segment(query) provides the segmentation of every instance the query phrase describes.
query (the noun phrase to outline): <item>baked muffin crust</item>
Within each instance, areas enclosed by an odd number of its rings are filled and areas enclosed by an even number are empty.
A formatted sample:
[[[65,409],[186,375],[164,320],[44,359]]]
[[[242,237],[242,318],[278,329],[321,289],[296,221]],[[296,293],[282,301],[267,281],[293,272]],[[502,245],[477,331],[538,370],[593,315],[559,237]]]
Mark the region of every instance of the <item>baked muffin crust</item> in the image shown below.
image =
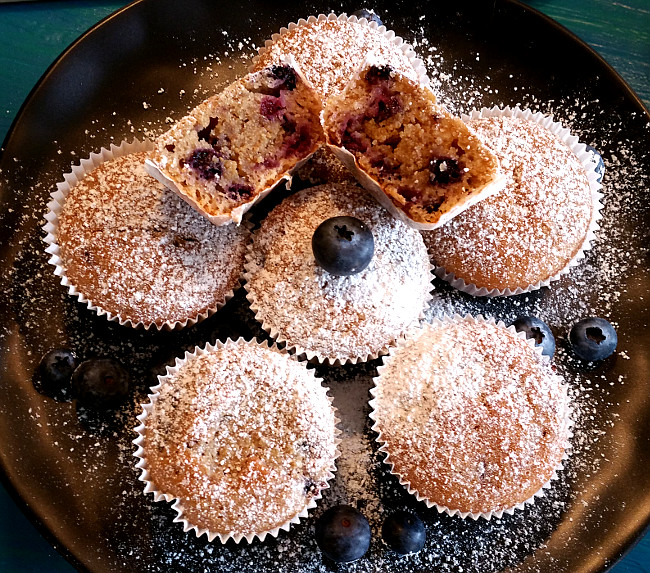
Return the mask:
[[[388,455],[386,460],[409,488],[433,504],[461,514],[489,514],[510,509],[530,499],[552,478],[564,455],[569,435],[569,403],[567,387],[529,343],[513,330],[489,322],[457,317],[425,326],[397,347],[381,368],[372,395],[374,429],[380,433],[379,439]]]
[[[273,529],[285,526],[311,506],[332,476],[337,449],[337,436],[335,412],[324,388],[305,366],[278,350],[239,339],[190,355],[163,380],[139,431],[143,437],[139,456],[144,460],[150,487],[161,496],[177,499],[180,517],[212,538],[218,534],[222,540],[232,537],[237,541],[256,535],[262,537]]]
[[[585,169],[571,149],[544,127],[534,122],[514,117],[493,117],[468,120],[468,124],[499,159],[506,181],[505,189],[466,210],[441,228],[422,232],[434,264],[469,284],[490,289],[523,289],[557,275],[582,250],[591,223],[593,211],[592,194]]]
[[[95,306],[124,322],[147,327],[175,326],[217,310],[240,284],[249,232],[243,227],[223,229],[214,226],[178,197],[145,172],[144,163],[147,151],[140,151],[101,163],[72,188],[58,217],[57,242],[59,246],[62,271],[71,285]]]
[[[362,189],[354,184],[327,184],[303,190],[286,199],[265,218],[256,232],[247,260],[245,278],[248,299],[264,329],[308,357],[331,363],[364,360],[385,352],[398,336],[418,322],[430,298],[431,282],[430,264],[419,233],[393,218]],[[359,273],[351,276],[334,276],[323,269],[315,262],[311,242],[314,231],[325,220],[337,216],[353,216],[364,222],[374,235],[375,253],[368,267]]]

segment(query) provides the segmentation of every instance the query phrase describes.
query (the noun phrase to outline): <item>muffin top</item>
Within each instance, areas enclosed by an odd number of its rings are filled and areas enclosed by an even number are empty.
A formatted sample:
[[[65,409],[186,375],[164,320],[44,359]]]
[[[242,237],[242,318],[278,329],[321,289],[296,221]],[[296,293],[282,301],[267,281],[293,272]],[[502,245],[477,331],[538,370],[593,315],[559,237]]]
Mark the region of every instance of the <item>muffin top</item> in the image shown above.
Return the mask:
[[[252,534],[260,535],[286,524],[312,504],[332,476],[336,454],[337,435],[335,413],[325,389],[304,365],[277,350],[239,339],[189,355],[163,379],[150,411],[144,421],[142,452],[153,489],[179,500],[180,517],[200,529],[207,529],[209,536],[234,537],[237,541]]]
[[[372,401],[374,425],[395,473],[422,497],[453,512],[480,514],[507,510],[529,499],[549,481],[561,463],[569,435],[569,403],[567,388],[537,351],[513,330],[484,321],[458,317],[427,325],[397,347],[379,370]]]
[[[57,237],[64,276],[91,303],[124,322],[159,327],[185,322],[217,309],[239,284],[243,267],[248,231],[241,227],[217,228],[182,200],[146,173],[143,166],[146,151],[124,155],[102,163],[71,188],[58,219],[59,225]]]
[[[341,91],[371,52],[374,58],[387,64],[415,81],[419,81],[424,75],[424,68],[410,47],[384,28],[351,18],[331,16],[298,21],[298,25],[290,26],[272,37],[261,50],[254,63],[254,69],[261,69],[285,54],[291,54],[296,60],[305,76],[324,100]]]
[[[469,208],[438,229],[422,233],[434,263],[469,284],[490,289],[521,289],[549,279],[564,269],[583,247],[595,208],[589,183],[585,169],[571,149],[546,128],[532,121],[513,117],[493,117],[468,120],[468,124],[497,156],[507,180],[505,189]]]
[[[286,199],[269,214],[255,233],[246,264],[246,287],[251,305],[264,329],[308,357],[331,363],[364,360],[384,352],[395,339],[418,321],[430,297],[431,284],[430,263],[420,235],[390,215],[357,185],[340,183],[322,185],[304,190]],[[316,229],[323,221],[336,216],[351,216],[361,220],[373,233],[375,251],[369,265],[359,273],[349,276],[334,276],[319,266],[312,252],[312,237]]]

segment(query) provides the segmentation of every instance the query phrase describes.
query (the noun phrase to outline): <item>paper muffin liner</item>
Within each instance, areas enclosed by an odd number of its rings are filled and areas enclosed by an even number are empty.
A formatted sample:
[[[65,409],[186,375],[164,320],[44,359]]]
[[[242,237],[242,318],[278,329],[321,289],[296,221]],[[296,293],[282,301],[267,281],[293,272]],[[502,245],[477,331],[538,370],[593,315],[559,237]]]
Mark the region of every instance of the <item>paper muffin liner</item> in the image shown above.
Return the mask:
[[[513,515],[516,510],[523,510],[526,506],[535,503],[536,498],[545,497],[545,491],[552,487],[552,482],[559,479],[558,472],[564,469],[564,462],[568,460],[572,447],[570,441],[573,435],[571,428],[573,424],[572,416],[573,410],[569,402],[564,415],[564,424],[567,431],[567,440],[564,445],[564,453],[547,482],[542,485],[540,489],[527,499],[508,508],[486,512],[465,512],[445,506],[429,499],[417,490],[396,470],[390,455],[390,448],[384,440],[378,426],[378,417],[376,413],[376,391],[381,377],[393,355],[389,355],[377,369],[378,375],[373,380],[374,386],[370,391],[372,398],[369,402],[371,409],[369,416],[373,422],[372,429],[378,434],[375,440],[379,445],[379,451],[385,454],[384,463],[388,466],[390,474],[394,475],[405,489],[419,501],[424,502],[428,508],[434,508],[440,513],[445,513],[452,517],[457,516],[463,519],[469,518],[473,520],[484,519],[488,521],[493,518],[500,518],[505,514]],[[474,316],[468,315],[463,316],[456,314],[452,317],[445,316],[441,319],[435,318],[431,324],[425,324],[423,328],[430,328],[458,321],[487,323],[502,328],[506,329],[525,341],[539,357],[543,364],[550,364],[550,358],[542,353],[542,348],[535,345],[534,339],[527,339],[525,333],[516,331],[515,326],[507,326],[501,321],[479,315]],[[401,338],[396,347],[398,348],[408,345],[410,336]],[[562,387],[568,390],[568,385],[559,375],[552,374]],[[409,334],[418,334],[417,330]]]
[[[380,183],[370,176],[359,164],[354,154],[343,148],[327,143],[328,147],[332,152],[346,167],[354,176],[357,181],[394,217],[400,220],[412,228],[420,230],[433,230],[442,226],[461,212],[482,200],[499,192],[505,187],[506,180],[502,175],[498,175],[479,191],[461,203],[456,204],[443,214],[436,223],[426,223],[413,220],[401,209],[395,205],[391,199],[384,191]]]
[[[245,215],[251,208],[262,200],[270,193],[280,185],[285,184],[288,190],[291,188],[293,176],[311,157],[313,153],[307,157],[297,162],[290,170],[279,176],[274,183],[264,189],[250,201],[239,206],[232,210],[227,214],[214,215],[208,213],[195,201],[190,197],[184,194],[171,178],[167,177],[156,163],[150,159],[145,159],[145,168],[148,173],[157,180],[180,197],[190,205],[198,212],[215,225],[221,226],[233,223],[237,224],[241,224]]]
[[[553,121],[553,117],[527,109],[507,106],[503,108],[495,106],[491,108],[483,108],[461,116],[464,121],[475,119],[495,117],[512,117],[521,118],[538,124],[546,128],[571,149],[585,169],[592,197],[592,213],[591,220],[581,247],[571,260],[559,272],[548,278],[523,287],[507,288],[503,289],[482,287],[472,283],[467,283],[461,278],[439,266],[435,268],[435,275],[450,284],[457,289],[474,296],[494,297],[515,295],[533,291],[548,286],[570,272],[573,267],[577,266],[591,247],[599,228],[599,222],[602,217],[601,213],[603,196],[596,161],[593,154],[588,150],[586,144],[580,142],[577,136],[571,134],[570,130],[559,122]]]
[[[175,330],[192,326],[215,313],[224,306],[234,295],[235,290],[241,286],[242,276],[234,289],[226,293],[223,300],[216,303],[214,307],[209,308],[202,312],[179,321],[167,321],[159,325],[153,321],[145,323],[141,321],[135,322],[103,308],[98,302],[88,299],[66,275],[66,270],[60,254],[60,246],[58,242],[59,217],[63,210],[66,200],[72,189],[99,165],[126,155],[152,150],[154,145],[152,141],[134,138],[132,142],[122,141],[119,145],[111,144],[109,148],[102,147],[99,152],[90,154],[88,158],[81,160],[79,164],[71,166],[71,171],[64,174],[64,181],[57,183],[57,190],[51,194],[51,200],[47,206],[48,211],[45,217],[47,222],[43,227],[46,234],[44,241],[48,246],[44,251],[52,256],[48,262],[54,266],[54,275],[61,277],[60,283],[67,288],[70,295],[78,298],[79,302],[86,304],[88,309],[109,320],[125,326],[136,328],[164,330]],[[247,221],[246,225],[249,233],[252,225]]]
[[[278,175],[274,182],[265,188],[249,201],[238,206],[227,213],[217,214],[209,213],[191,197],[186,194],[165,172],[165,168],[150,158],[145,159],[145,170],[153,177],[175,193],[215,225],[221,226],[233,223],[240,225],[244,216],[252,207],[264,199],[268,194],[284,183],[287,189],[291,188],[293,176],[302,166],[306,164],[318,149],[296,163],[289,169]],[[304,83],[311,87],[310,82],[305,77],[295,59],[291,54],[279,56],[277,62],[291,66],[296,72]]]
[[[336,366],[361,363],[376,359],[381,356],[388,354],[390,350],[405,333],[416,324],[411,324],[400,332],[396,333],[394,339],[388,341],[375,351],[353,357],[340,355],[330,356],[308,348],[298,342],[287,339],[275,325],[270,317],[264,317],[264,305],[258,301],[256,296],[249,288],[252,277],[253,261],[255,245],[254,236],[252,241],[247,245],[246,261],[244,267],[244,286],[251,310],[261,327],[275,343],[284,348],[291,354],[301,360],[305,360],[314,363]],[[416,321],[419,325],[425,318],[425,312],[433,299],[433,284],[423,302],[423,307]],[[428,262],[428,271],[433,279],[434,266]]]
[[[218,340],[214,345],[209,343],[203,348],[197,346],[192,352],[186,351],[184,358],[176,358],[175,366],[167,366],[167,374],[158,376],[159,384],[150,388],[149,402],[142,405],[143,411],[136,419],[141,423],[134,429],[138,436],[133,442],[138,448],[133,455],[138,459],[135,467],[142,471],[138,479],[145,484],[144,494],[152,493],[154,502],[164,501],[170,503],[177,514],[172,522],[182,524],[183,532],[193,531],[198,538],[205,534],[209,543],[218,537],[222,544],[231,539],[236,543],[240,543],[243,539],[250,543],[257,538],[262,541],[268,536],[277,537],[281,530],[289,531],[291,524],[298,524],[300,520],[308,517],[308,510],[315,508],[317,500],[322,498],[322,491],[327,488],[336,471],[335,461],[340,455],[341,432],[338,426],[340,422],[331,396],[327,395],[327,399],[334,413],[334,435],[335,452],[325,480],[326,484],[301,510],[284,523],[272,529],[243,533],[225,533],[215,532],[185,520],[182,500],[170,493],[158,490],[155,483],[151,481],[147,462],[144,433],[147,419],[154,407],[163,385],[169,383],[172,378],[186,362],[219,349],[235,345],[255,345],[287,356],[290,360],[296,360],[278,347],[267,342],[247,341],[242,337],[236,340],[229,339],[224,343]],[[314,382],[323,388],[321,379],[314,376]]]
[[[278,39],[284,34],[298,27],[317,22],[338,20],[342,22],[351,22],[366,26],[380,33],[401,52],[410,63],[420,84],[426,86],[430,86],[430,82],[424,62],[417,56],[412,46],[383,25],[379,26],[375,21],[368,22],[367,18],[359,18],[342,14],[329,13],[316,16],[310,16],[306,19],[302,18],[295,22],[290,23],[287,27],[282,27],[278,33],[273,34],[271,38],[265,41],[265,45],[259,49],[258,53],[252,60],[252,64],[251,69],[255,69],[261,58]]]

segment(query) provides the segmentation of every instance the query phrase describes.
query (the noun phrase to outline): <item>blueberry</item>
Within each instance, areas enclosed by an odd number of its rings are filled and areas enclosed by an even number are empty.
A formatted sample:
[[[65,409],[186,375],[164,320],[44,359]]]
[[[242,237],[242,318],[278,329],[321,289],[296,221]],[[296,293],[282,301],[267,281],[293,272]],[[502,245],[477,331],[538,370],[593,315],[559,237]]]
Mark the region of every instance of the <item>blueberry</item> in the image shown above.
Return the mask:
[[[593,147],[587,144],[586,147],[587,151],[591,152],[594,157],[593,158],[596,162],[596,166],[595,170],[598,175],[597,181],[601,184],[604,174],[605,170],[605,166],[604,161],[602,157],[598,151]]]
[[[339,276],[349,276],[360,272],[368,266],[374,253],[374,239],[372,233],[366,225],[357,218],[346,216],[340,216],[325,220],[316,230],[312,238],[312,250],[317,263],[329,273]]]
[[[419,517],[407,511],[397,511],[387,516],[382,527],[382,536],[387,545],[397,553],[403,555],[417,553],[424,547],[426,539],[426,530],[423,522]]]
[[[72,388],[74,395],[80,403],[89,408],[111,409],[120,405],[127,397],[129,391],[130,375],[118,361],[108,358],[98,358],[84,361],[77,367],[72,376]]]
[[[232,200],[236,201],[243,200],[249,200],[254,195],[254,190],[252,186],[245,184],[239,183],[235,183],[228,186],[226,190],[226,196]]]
[[[429,179],[432,184],[437,184],[444,185],[460,180],[463,174],[461,167],[458,161],[449,157],[435,157],[429,161],[429,170],[430,172]]]
[[[222,164],[219,160],[219,155],[214,149],[208,148],[201,148],[193,151],[183,163],[188,165],[199,174],[199,176],[207,181],[209,181],[222,174]]]
[[[539,319],[533,316],[521,316],[514,321],[513,325],[518,332],[524,332],[527,339],[534,339],[536,347],[542,347],[542,354],[552,357],[555,351],[556,344],[555,339],[548,325]]]
[[[285,89],[292,92],[296,87],[297,83],[297,75],[295,71],[291,66],[285,64],[283,65],[275,65],[270,68],[270,75],[278,82],[275,82],[275,87],[279,89]]]
[[[597,361],[602,360],[608,357],[615,351],[617,344],[617,334],[612,324],[603,318],[595,317],[589,317],[574,324],[569,333],[569,341],[576,355],[582,359],[588,361]]]
[[[264,117],[270,120],[280,120],[286,110],[285,106],[282,102],[280,97],[276,97],[271,95],[264,95],[260,103],[260,114]]]
[[[393,68],[388,65],[384,65],[380,66],[372,65],[368,70],[365,75],[365,79],[369,84],[373,85],[377,84],[381,82],[387,82],[391,77],[394,72]]]
[[[392,117],[402,110],[401,98],[396,95],[385,94],[378,97],[372,104],[372,110],[368,111],[377,122],[382,122]]]
[[[69,389],[73,372],[77,367],[79,362],[76,356],[71,350],[64,348],[57,348],[47,352],[42,358],[39,364],[37,374],[37,380],[41,390],[46,393],[54,393],[61,396],[67,393]]]
[[[325,555],[334,561],[343,563],[354,561],[362,557],[368,550],[371,538],[371,532],[369,524],[365,517],[356,509],[347,505],[338,505],[328,509],[319,519],[316,524],[315,536],[318,546]]]
[[[379,27],[384,24],[373,10],[362,9],[355,11],[352,15],[360,19],[365,18],[369,23],[375,21]]]

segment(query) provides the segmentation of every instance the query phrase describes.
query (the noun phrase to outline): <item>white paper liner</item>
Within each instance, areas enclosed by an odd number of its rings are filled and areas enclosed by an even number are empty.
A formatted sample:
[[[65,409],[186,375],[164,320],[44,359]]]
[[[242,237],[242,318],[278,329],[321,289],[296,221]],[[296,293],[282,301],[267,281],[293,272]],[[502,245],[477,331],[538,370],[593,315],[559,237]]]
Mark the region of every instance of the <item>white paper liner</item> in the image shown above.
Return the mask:
[[[369,191],[380,204],[395,217],[414,229],[423,230],[432,230],[440,227],[468,208],[482,200],[499,192],[505,187],[506,180],[503,175],[498,175],[488,184],[484,186],[465,200],[456,204],[443,214],[436,223],[426,223],[415,221],[408,216],[404,211],[395,205],[391,199],[383,190],[380,184],[361,168],[354,155],[346,149],[327,144],[334,154],[347,168],[364,188]]]
[[[372,398],[369,402],[371,409],[369,416],[373,422],[372,429],[377,433],[376,442],[380,445],[379,451],[385,454],[384,462],[389,468],[389,472],[397,477],[400,484],[419,501],[424,502],[428,508],[435,508],[440,513],[445,513],[451,516],[457,516],[463,519],[469,518],[475,520],[481,518],[489,521],[492,517],[501,518],[504,513],[511,515],[517,510],[522,510],[527,505],[535,503],[535,498],[544,496],[546,490],[553,486],[551,482],[559,478],[558,472],[564,469],[563,461],[568,460],[572,445],[569,441],[573,435],[571,428],[573,424],[572,415],[573,410],[569,403],[565,415],[565,426],[567,430],[567,441],[564,446],[564,454],[548,481],[536,492],[529,498],[509,508],[487,512],[465,512],[436,503],[424,496],[396,471],[392,462],[388,445],[382,438],[382,434],[378,427],[378,421],[376,413],[376,392],[382,373],[386,368],[386,364],[394,357],[390,354],[377,369],[378,375],[373,380],[375,385],[370,391]],[[482,322],[506,329],[525,341],[539,356],[543,363],[550,364],[550,358],[542,353],[542,346],[536,346],[534,340],[526,338],[525,333],[517,331],[514,326],[507,326],[501,321],[497,321],[493,318],[486,318],[480,314],[475,316],[467,315],[463,316],[456,314],[452,317],[443,315],[442,319],[435,318],[431,324],[425,324],[422,328],[432,328],[457,321]],[[397,348],[408,345],[410,335],[398,341]],[[553,374],[554,378],[558,379],[562,387],[568,390],[568,386],[560,376]]]
[[[233,223],[240,225],[243,217],[253,206],[261,201],[272,191],[282,184],[286,184],[287,189],[291,188],[293,175],[308,161],[317,150],[316,148],[312,153],[295,163],[293,167],[278,175],[276,179],[272,184],[265,188],[249,201],[238,206],[226,213],[209,213],[191,197],[186,194],[167,173],[164,166],[149,158],[145,160],[145,170],[153,177],[184,200],[215,225],[221,226]],[[305,77],[293,56],[289,54],[281,56],[278,61],[292,67],[306,85],[312,85]]]
[[[159,166],[149,158],[145,160],[145,168],[148,173],[157,180],[184,200],[207,219],[217,226],[221,226],[233,223],[240,225],[244,216],[255,204],[262,200],[272,191],[281,184],[286,183],[287,188],[291,188],[292,174],[300,168],[311,156],[311,155],[296,164],[290,171],[283,174],[270,186],[265,188],[250,201],[239,206],[233,209],[227,214],[214,215],[207,212],[192,198],[184,193],[175,183],[172,179],[165,175]]]
[[[327,356],[311,349],[299,342],[287,340],[274,324],[270,317],[264,318],[263,305],[259,303],[255,295],[249,288],[252,277],[253,261],[255,245],[255,230],[252,241],[247,245],[246,260],[244,266],[244,286],[251,310],[264,331],[279,345],[302,360],[333,366],[362,363],[372,360],[389,353],[390,350],[412,325],[399,332],[395,333],[394,339],[388,341],[374,352],[370,352],[355,357]],[[421,323],[425,318],[425,312],[433,298],[433,284],[423,302],[423,306],[416,322]],[[429,274],[433,276],[434,267],[429,261],[427,265]]]
[[[419,83],[424,86],[430,86],[430,82],[424,62],[417,56],[412,46],[383,25],[379,26],[375,21],[368,22],[367,18],[359,18],[342,14],[329,13],[316,16],[310,16],[306,19],[301,18],[296,22],[292,22],[286,27],[282,27],[279,32],[266,41],[264,46],[260,48],[259,53],[253,58],[251,70],[256,67],[260,59],[269,48],[285,33],[293,30],[298,27],[317,22],[338,20],[342,22],[346,22],[358,23],[362,25],[366,25],[370,28],[377,31],[385,36],[406,58],[412,66]]]
[[[224,306],[234,295],[234,291],[241,283],[242,277],[234,289],[225,294],[223,301],[218,301],[215,306],[180,321],[168,321],[158,325],[154,321],[146,323],[124,318],[118,314],[107,311],[96,301],[89,300],[66,276],[63,261],[60,256],[60,248],[58,241],[59,216],[63,210],[67,198],[72,188],[76,185],[87,175],[102,163],[113,160],[126,155],[152,150],[154,146],[153,142],[149,140],[141,141],[135,138],[132,142],[122,141],[119,145],[111,144],[109,149],[102,147],[98,153],[92,153],[87,159],[82,159],[78,165],[73,165],[70,172],[63,174],[64,181],[57,183],[57,191],[51,194],[51,201],[47,204],[48,211],[45,217],[47,223],[42,227],[46,233],[44,240],[48,246],[45,250],[51,257],[48,262],[55,267],[54,274],[61,277],[61,284],[68,288],[69,295],[78,297],[79,302],[87,304],[87,308],[110,321],[117,322],[121,325],[136,328],[164,330],[176,330],[192,326],[215,313]],[[246,223],[249,232],[251,227],[250,223]]]
[[[250,543],[257,537],[261,542],[269,535],[276,538],[281,530],[289,531],[291,524],[298,524],[301,518],[308,518],[308,510],[316,507],[316,500],[321,499],[323,490],[329,488],[329,481],[334,478],[336,467],[335,461],[340,455],[339,447],[341,442],[340,437],[341,432],[338,427],[340,420],[337,415],[337,411],[333,404],[333,397],[326,395],[327,399],[334,413],[335,453],[325,481],[326,485],[308,502],[304,508],[284,523],[272,529],[245,533],[218,533],[191,523],[183,517],[184,512],[182,501],[172,494],[158,490],[150,478],[144,445],[144,433],[147,417],[151,412],[160,394],[159,390],[164,384],[169,383],[171,379],[187,361],[209,353],[215,350],[234,345],[255,345],[286,355],[288,359],[295,360],[292,356],[281,350],[275,345],[269,345],[267,341],[260,343],[254,340],[248,341],[241,337],[236,340],[229,339],[224,343],[218,340],[214,345],[207,343],[205,348],[195,347],[193,352],[186,351],[184,358],[177,358],[174,367],[167,366],[167,374],[158,376],[159,384],[150,388],[149,403],[142,404],[143,412],[136,418],[140,423],[134,430],[139,436],[132,442],[138,447],[133,455],[138,459],[136,467],[142,471],[138,479],[145,484],[144,494],[152,493],[154,501],[173,502],[172,507],[177,514],[173,522],[182,524],[184,532],[193,531],[198,538],[205,534],[209,543],[218,537],[222,544],[231,539],[236,543],[240,543],[244,539]],[[326,388],[322,384],[322,379],[314,377],[314,381],[327,392]]]
[[[559,122],[553,121],[553,117],[526,109],[507,106],[503,108],[495,106],[491,108],[483,108],[461,116],[464,121],[475,119],[494,117],[515,117],[534,122],[546,128],[550,131],[570,148],[584,167],[588,179],[592,197],[592,217],[586,234],[580,249],[564,268],[554,275],[544,280],[522,287],[500,289],[496,288],[490,289],[467,283],[461,278],[441,267],[436,267],[434,272],[437,277],[449,283],[457,289],[474,296],[494,297],[515,295],[533,291],[549,286],[551,282],[557,281],[564,275],[569,273],[573,267],[577,266],[591,247],[599,228],[599,222],[602,217],[601,211],[603,195],[601,191],[602,186],[598,179],[597,164],[593,154],[587,149],[586,144],[580,142],[577,136],[571,134],[569,129],[565,127]]]

